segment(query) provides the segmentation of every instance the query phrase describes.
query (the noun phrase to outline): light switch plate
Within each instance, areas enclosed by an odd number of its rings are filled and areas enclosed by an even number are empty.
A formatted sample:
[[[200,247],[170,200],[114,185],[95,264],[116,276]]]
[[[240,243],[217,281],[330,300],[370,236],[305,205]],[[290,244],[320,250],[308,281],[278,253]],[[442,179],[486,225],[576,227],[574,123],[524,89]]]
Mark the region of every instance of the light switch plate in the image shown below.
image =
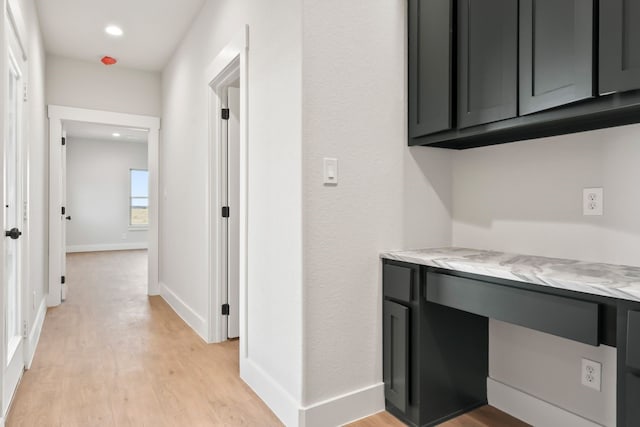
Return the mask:
[[[323,181],[325,185],[338,185],[338,160],[335,158],[323,158],[323,171],[324,179]]]

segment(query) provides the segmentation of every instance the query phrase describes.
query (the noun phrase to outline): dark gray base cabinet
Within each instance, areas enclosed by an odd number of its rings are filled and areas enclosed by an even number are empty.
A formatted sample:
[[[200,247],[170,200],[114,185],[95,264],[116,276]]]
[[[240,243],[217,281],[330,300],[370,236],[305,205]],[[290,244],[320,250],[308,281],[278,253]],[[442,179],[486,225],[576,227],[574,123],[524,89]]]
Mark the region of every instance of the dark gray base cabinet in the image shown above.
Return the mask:
[[[383,377],[385,385],[386,409],[407,424],[414,426],[433,426],[487,403],[486,396],[486,381],[488,374],[488,319],[439,305],[427,302],[425,285],[426,271],[421,266],[385,260],[383,266]],[[471,353],[481,357],[468,357]]]
[[[488,375],[488,317],[595,346],[603,344],[617,348],[617,427],[640,427],[640,303],[536,285],[434,268],[383,259],[383,373],[386,409],[402,421],[413,426],[434,426],[487,403],[486,382]]]

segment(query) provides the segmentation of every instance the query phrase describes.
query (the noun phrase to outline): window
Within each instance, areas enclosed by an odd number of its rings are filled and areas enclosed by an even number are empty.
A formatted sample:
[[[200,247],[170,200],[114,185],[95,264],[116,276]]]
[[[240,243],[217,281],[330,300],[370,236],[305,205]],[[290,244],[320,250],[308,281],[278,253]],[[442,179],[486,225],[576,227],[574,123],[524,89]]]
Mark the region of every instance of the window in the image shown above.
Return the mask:
[[[143,227],[148,226],[149,222],[148,207],[149,209],[148,174],[148,170],[132,169],[130,171],[130,201],[129,206],[130,225],[136,227]]]

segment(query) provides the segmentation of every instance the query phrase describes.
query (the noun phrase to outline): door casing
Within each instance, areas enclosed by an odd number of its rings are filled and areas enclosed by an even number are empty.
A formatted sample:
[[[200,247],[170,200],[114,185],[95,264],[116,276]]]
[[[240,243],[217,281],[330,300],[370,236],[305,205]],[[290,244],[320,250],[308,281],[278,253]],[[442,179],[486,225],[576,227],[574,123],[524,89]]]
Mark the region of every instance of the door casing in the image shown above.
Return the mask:
[[[64,217],[61,212],[63,197],[64,184],[62,177],[62,158],[63,152],[61,143],[63,128],[63,121],[73,121],[147,129],[148,133],[149,206],[148,252],[148,295],[159,295],[159,226],[158,222],[159,186],[159,143],[160,121],[158,117],[111,112],[53,105],[48,106],[50,151],[49,160],[49,290],[46,303],[50,307],[59,305],[62,301],[61,294],[62,258],[65,254],[66,250],[63,246],[62,234]]]

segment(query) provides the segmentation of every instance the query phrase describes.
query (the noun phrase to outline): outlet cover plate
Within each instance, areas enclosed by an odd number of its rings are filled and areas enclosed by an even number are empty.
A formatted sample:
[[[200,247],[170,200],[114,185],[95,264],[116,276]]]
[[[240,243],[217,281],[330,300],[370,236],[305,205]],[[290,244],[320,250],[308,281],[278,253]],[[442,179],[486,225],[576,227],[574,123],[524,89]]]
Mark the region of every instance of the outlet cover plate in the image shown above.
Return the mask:
[[[583,386],[591,388],[597,391],[601,391],[601,363],[587,359],[583,358],[582,360],[581,379],[581,383]]]
[[[588,216],[603,216],[603,188],[599,187],[600,188],[585,188],[583,191],[583,215]]]

